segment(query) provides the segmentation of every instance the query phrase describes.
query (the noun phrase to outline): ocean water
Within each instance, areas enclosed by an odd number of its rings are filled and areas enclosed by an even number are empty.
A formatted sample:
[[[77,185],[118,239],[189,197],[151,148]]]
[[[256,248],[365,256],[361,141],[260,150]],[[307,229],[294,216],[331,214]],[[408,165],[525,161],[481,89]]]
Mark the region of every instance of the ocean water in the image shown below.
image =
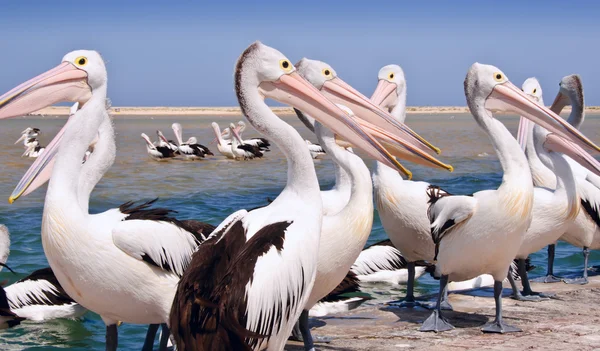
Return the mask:
[[[91,197],[89,210],[93,213],[101,212],[132,200],[147,200],[159,197],[158,206],[176,209],[180,219],[198,219],[216,225],[232,212],[243,208],[247,209],[266,204],[268,198],[275,198],[284,186],[286,178],[286,163],[280,151],[274,146],[264,159],[240,162],[217,156],[194,162],[177,160],[166,162],[156,162],[149,159],[140,133],[145,132],[154,140],[157,128],[174,139],[170,123],[180,122],[184,129],[184,140],[193,135],[217,154],[210,122],[217,121],[222,128],[242,117],[137,117],[117,116],[114,120],[118,150],[115,163],[96,188]],[[442,149],[441,159],[455,167],[454,173],[407,165],[413,171],[415,180],[424,180],[441,186],[452,193],[465,194],[497,187],[501,179],[501,169],[494,152],[487,138],[470,115],[462,114],[421,115],[409,114],[407,122],[413,129]],[[0,350],[46,350],[59,349],[84,350],[103,350],[105,327],[98,316],[89,312],[82,321],[58,320],[42,324],[24,323],[14,328],[0,331]],[[0,281],[11,283],[35,270],[48,266],[39,238],[45,187],[11,205],[0,200],[0,223],[7,225],[11,232],[11,253],[7,264],[18,273],[13,275],[5,269],[0,274]],[[19,157],[23,152],[22,144],[12,145],[27,126],[40,127],[42,145],[46,145],[65,122],[64,118],[51,117],[39,118],[30,117],[2,121],[0,131],[1,148],[0,198],[7,199],[14,187],[33,160]],[[583,261],[580,249],[561,243],[556,251],[555,274],[568,276],[580,274]],[[121,350],[136,350],[141,348],[146,330],[145,326],[124,324],[119,329],[119,342]],[[402,297],[404,287],[375,286],[368,290],[377,298],[371,303],[376,303]],[[331,187],[334,179],[331,160],[315,160],[317,172],[323,189]],[[583,132],[594,141],[600,141],[600,115],[588,115]],[[416,282],[418,295],[437,292],[437,283],[428,277],[423,277]],[[533,262],[537,267],[530,277],[545,274],[546,258],[545,250],[532,255]],[[376,213],[369,244],[387,238]],[[284,118],[314,143],[317,139],[293,117]],[[500,116],[501,120],[516,134],[517,116]],[[592,251],[590,265],[600,264],[600,254]],[[256,132],[249,128],[244,137],[257,136]],[[365,160],[369,166],[373,166],[373,160]]]

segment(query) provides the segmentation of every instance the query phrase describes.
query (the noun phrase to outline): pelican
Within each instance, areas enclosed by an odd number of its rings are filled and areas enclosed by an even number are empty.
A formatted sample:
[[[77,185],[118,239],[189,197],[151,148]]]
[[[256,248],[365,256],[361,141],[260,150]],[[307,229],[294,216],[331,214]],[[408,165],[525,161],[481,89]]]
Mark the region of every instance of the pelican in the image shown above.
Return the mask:
[[[162,161],[167,160],[176,156],[174,151],[168,146],[155,145],[149,138],[145,133],[141,133],[142,139],[146,141],[146,146],[148,154],[152,159],[158,161]]]
[[[26,150],[22,155],[21,157],[37,158],[45,149],[46,148],[39,145],[39,141],[36,139],[32,140],[34,141],[29,142],[29,145]]]
[[[525,265],[525,260],[530,254],[539,250],[545,246],[554,243],[574,222],[580,210],[580,199],[577,193],[577,184],[567,158],[561,154],[553,151],[546,146],[549,132],[539,126],[529,128],[529,119],[521,118],[519,129],[525,131],[519,133],[521,146],[525,149],[533,150],[537,155],[530,157],[529,163],[537,167],[535,162],[539,162],[555,175],[554,187],[534,187],[534,193],[532,215],[532,221],[522,240],[521,246],[517,254],[519,273],[522,279],[523,291],[522,295],[513,283],[513,297],[517,299],[537,300],[548,295],[533,292],[530,286]],[[534,100],[543,105],[541,86],[536,78],[529,78],[523,83],[522,90]],[[583,100],[576,99],[574,104],[573,113],[583,114],[584,107],[579,105]]]
[[[41,130],[38,128],[27,127],[25,130],[21,132],[21,137],[13,144],[17,144],[22,141],[25,149],[28,149],[33,141],[37,140],[37,137],[41,134]]]
[[[319,239],[321,231],[322,209],[319,186],[313,162],[303,140],[295,129],[277,117],[264,102],[264,98],[272,98],[306,112],[329,128],[340,137],[377,159],[404,169],[374,137],[376,131],[368,131],[320,94],[312,85],[299,76],[293,64],[278,51],[256,41],[244,51],[236,63],[235,76],[235,90],[243,114],[255,129],[270,140],[286,155],[288,166],[287,184],[279,196],[267,206],[249,211],[241,210],[234,213],[221,223],[193,256],[192,262],[179,283],[171,315],[171,326],[178,350],[223,349],[282,350],[294,324],[306,305],[316,277]]]
[[[375,195],[375,201],[382,225],[395,247],[400,251],[407,262],[408,277],[406,297],[400,301],[390,303],[402,307],[410,307],[424,305],[414,297],[414,281],[417,277],[416,262],[423,261],[433,262],[435,246],[431,239],[430,225],[427,215],[428,202],[427,190],[430,186],[428,182],[406,180],[395,170],[381,163],[377,163],[372,175],[373,179]],[[406,116],[405,108],[407,91],[405,76],[401,67],[397,65],[388,65],[381,68],[378,74],[378,84],[371,98],[373,103],[389,110],[391,115],[399,122],[404,123]],[[444,308],[452,309],[445,299]]]
[[[314,144],[310,141],[309,140],[305,140],[305,142],[307,146],[312,158],[314,159],[318,159],[323,158],[326,154],[326,152],[323,147],[319,144]]]
[[[270,144],[268,140],[264,138],[258,137],[260,138],[243,139],[243,144],[247,144],[255,146],[261,149],[261,151],[269,151]],[[237,131],[241,138],[246,128],[246,125],[244,121],[239,121],[237,124]]]
[[[496,305],[496,315],[494,321],[485,325],[481,331],[494,333],[517,332],[521,329],[506,324],[502,318],[502,281],[507,275],[510,264],[516,256],[524,235],[530,224],[534,195],[533,184],[527,180],[532,179],[526,158],[519,144],[502,123],[493,117],[491,110],[510,111],[530,119],[553,133],[546,136],[545,147],[560,152],[575,155],[590,162],[594,159],[578,145],[600,149],[582,134],[551,111],[528,98],[526,94],[510,82],[503,72],[493,66],[476,63],[470,67],[464,82],[464,88],[468,106],[476,121],[489,136],[504,171],[502,182],[497,190],[480,191],[470,196],[454,196],[430,186],[429,192],[430,206],[428,213],[431,223],[432,238],[436,245],[436,276],[441,276],[440,289],[436,309],[421,327],[421,331],[445,331],[454,327],[441,316],[441,296],[449,280],[463,281],[485,273],[491,274],[494,279],[494,294]]]
[[[248,144],[244,144],[244,142],[236,129],[235,125],[231,122],[229,129],[233,136],[231,143],[231,148],[235,159],[240,160],[245,160],[257,158],[262,158],[264,154],[259,147],[252,145]]]
[[[8,328],[13,327],[20,324],[25,318],[17,316],[14,312],[11,311],[7,297],[4,288],[0,286],[0,329],[4,329]]]
[[[16,315],[20,317],[31,321],[40,322],[58,318],[77,319],[88,311],[71,298],[64,290],[56,278],[51,268],[47,267],[35,271],[26,277],[6,287],[5,290],[10,309]]]
[[[215,134],[215,139],[217,142],[217,148],[220,153],[224,156],[231,159],[235,159],[235,156],[232,151],[232,147],[231,142],[224,139],[220,130],[219,126],[216,122],[212,122],[211,125]]]
[[[333,166],[335,175],[335,182],[333,187],[328,190],[321,191],[323,214],[324,216],[338,213],[347,203],[350,197],[351,187],[351,183],[350,178],[346,171],[336,162],[333,162]],[[311,132],[315,133],[314,126],[315,122],[314,118],[304,115],[299,109],[294,109],[297,116]],[[338,105],[341,109],[343,105]]]
[[[154,144],[156,146],[166,147],[170,149],[174,152],[175,155],[179,155],[180,153],[178,145],[173,141],[172,140],[168,140],[160,130],[156,130],[158,139]]]
[[[360,254],[350,269],[357,277],[360,283],[385,283],[395,285],[408,283],[408,263],[401,253],[393,244],[391,240],[387,239],[376,243],[362,250]],[[416,261],[415,274],[414,279],[417,279],[423,275],[431,265],[423,261]]]
[[[171,217],[171,210],[150,208],[154,201],[138,204],[128,202],[115,209],[92,215],[88,213],[89,196],[93,188],[114,162],[115,154],[114,132],[105,106],[107,83],[107,73],[101,56],[95,51],[79,50],[67,54],[59,66],[22,84],[0,97],[0,119],[16,117],[62,101],[78,101],[81,107],[67,122],[42,155],[33,164],[8,199],[11,203],[49,178],[42,224],[42,242],[47,259],[58,281],[68,295],[84,307],[100,315],[106,326],[106,350],[117,350],[117,322],[144,324],[158,324],[167,322],[176,286],[194,251],[204,237],[188,224]],[[85,163],[81,162],[89,146],[95,142],[94,151]],[[166,348],[167,338],[161,344],[161,351]],[[206,225],[208,231],[212,230],[212,226]],[[49,165],[53,169],[50,178]]]
[[[179,153],[183,155],[186,159],[191,160],[196,160],[204,158],[208,155],[214,155],[207,147],[197,143],[197,139],[195,137],[191,137],[184,143],[182,139],[182,128],[181,124],[177,123],[173,123],[172,128],[175,134],[178,143],[178,147]]]

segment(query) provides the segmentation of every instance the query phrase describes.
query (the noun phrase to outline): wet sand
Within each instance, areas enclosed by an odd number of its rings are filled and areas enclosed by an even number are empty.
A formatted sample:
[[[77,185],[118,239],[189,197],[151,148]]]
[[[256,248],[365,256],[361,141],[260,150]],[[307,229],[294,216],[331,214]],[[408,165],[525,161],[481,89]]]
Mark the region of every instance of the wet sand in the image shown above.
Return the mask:
[[[111,107],[111,114],[116,117],[120,115],[133,116],[237,116],[241,115],[240,107],[234,106],[232,107]],[[408,106],[406,112],[425,114],[469,113],[468,107],[464,106]],[[43,115],[66,116],[69,114],[69,107],[59,106],[51,106],[30,114],[32,115]],[[293,110],[288,107],[271,107],[276,114],[283,115],[290,115],[294,114]],[[596,112],[600,112],[600,106],[587,106],[586,112],[591,113]],[[564,112],[570,111],[567,107]]]
[[[485,323],[494,319],[495,307],[491,288],[478,290],[477,296],[462,294],[450,294],[450,302],[454,308],[453,312],[443,312],[449,322],[455,326],[454,330],[441,333],[424,333],[417,331],[421,323],[431,312],[422,308],[410,309],[401,309],[380,304],[362,307],[345,314],[336,315],[312,320],[313,335],[333,337],[332,343],[316,345],[318,350],[376,350],[381,351],[405,349],[416,350],[597,350],[600,345],[600,276],[591,277],[588,285],[568,285],[563,283],[547,284],[532,283],[532,289],[536,291],[557,293],[555,298],[538,302],[520,302],[508,298],[510,291],[505,282],[503,305],[505,322],[521,328],[524,332],[507,334],[484,334],[480,330]],[[298,343],[289,343],[286,351],[299,351],[303,349]]]

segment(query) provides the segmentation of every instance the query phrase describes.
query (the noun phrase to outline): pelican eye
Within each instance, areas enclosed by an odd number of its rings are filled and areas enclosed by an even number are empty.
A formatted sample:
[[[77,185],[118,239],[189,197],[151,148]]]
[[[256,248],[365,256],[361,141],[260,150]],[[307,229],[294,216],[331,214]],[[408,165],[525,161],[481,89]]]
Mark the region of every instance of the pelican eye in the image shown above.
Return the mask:
[[[286,71],[284,72],[289,72],[292,70],[293,66],[287,59],[284,59],[279,61],[279,64],[282,70]]]
[[[537,90],[537,88],[534,88],[533,90],[533,94],[536,94]]]
[[[326,68],[322,70],[322,74],[326,77],[328,78],[332,77],[332,73],[330,69]]]
[[[389,79],[392,80],[393,80],[395,75],[393,74],[395,73],[390,73],[388,76]]]
[[[503,81],[504,79],[504,77],[502,73],[495,73],[494,75],[494,79],[499,82]]]
[[[88,63],[88,59],[86,57],[82,56],[81,56],[77,58],[76,57],[75,61],[74,61],[76,65],[80,66],[84,66]]]

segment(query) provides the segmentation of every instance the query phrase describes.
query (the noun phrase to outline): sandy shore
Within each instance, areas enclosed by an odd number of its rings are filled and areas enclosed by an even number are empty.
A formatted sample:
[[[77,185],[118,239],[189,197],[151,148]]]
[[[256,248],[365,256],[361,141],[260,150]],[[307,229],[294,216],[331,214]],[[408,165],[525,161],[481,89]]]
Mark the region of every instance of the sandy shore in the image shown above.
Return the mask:
[[[313,335],[333,337],[331,344],[317,344],[317,350],[374,350],[383,351],[405,349],[418,350],[596,350],[600,347],[600,276],[591,277],[588,285],[568,285],[563,283],[549,284],[532,283],[533,291],[552,292],[556,293],[555,298],[539,302],[518,302],[507,297],[503,299],[504,318],[507,323],[520,327],[524,332],[500,335],[496,334],[483,334],[480,330],[481,326],[494,318],[494,302],[491,288],[478,291],[478,297],[464,294],[450,294],[450,302],[454,308],[454,312],[445,312],[445,316],[457,329],[439,334],[418,332],[418,328],[431,312],[422,308],[410,309],[402,309],[380,305],[361,307],[348,313],[311,320]],[[298,343],[289,343],[285,350],[298,351],[302,350]],[[505,297],[511,293],[506,287],[504,291]]]
[[[115,116],[123,115],[126,116],[236,116],[241,115],[241,111],[239,107],[111,107],[111,113]],[[452,106],[416,106],[410,107],[406,108],[408,113],[435,114],[469,113],[468,107]],[[69,107],[59,107],[51,106],[43,109],[31,114],[37,116],[41,115],[56,116],[67,116],[69,112]],[[293,109],[286,107],[275,107],[271,109],[278,115],[293,115]],[[585,112],[592,113],[600,113],[600,106],[588,106]]]

